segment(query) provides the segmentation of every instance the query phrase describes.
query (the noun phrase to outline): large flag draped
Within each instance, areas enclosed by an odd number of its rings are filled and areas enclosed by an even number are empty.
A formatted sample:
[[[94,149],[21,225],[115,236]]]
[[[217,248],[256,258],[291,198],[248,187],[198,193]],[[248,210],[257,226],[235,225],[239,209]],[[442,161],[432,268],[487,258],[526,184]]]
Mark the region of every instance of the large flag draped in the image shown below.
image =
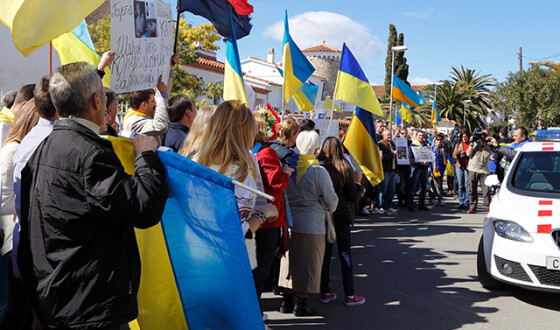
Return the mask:
[[[169,188],[169,195],[160,225],[144,230],[135,230],[142,262],[142,272],[138,299],[139,309],[138,324],[140,329],[187,329],[187,323],[190,329],[263,329],[263,324],[239,217],[231,179],[170,151],[158,151],[158,155],[166,169]],[[130,139],[107,137],[112,141],[114,149],[129,175],[134,172],[134,156]]]
[[[250,23],[250,19],[249,14],[253,11],[253,7],[244,0],[183,0],[179,2],[179,12],[188,11],[196,15],[202,16],[210,21],[214,26],[220,35],[227,38],[233,38],[233,32],[240,39],[246,36],[250,33],[252,27]],[[230,21],[230,12],[233,20],[233,30]]]
[[[384,178],[380,152],[378,147],[374,119],[372,113],[358,107],[356,107],[356,111],[345,136],[344,145],[360,166],[370,183],[375,186],[381,182]]]
[[[424,102],[424,101],[412,88],[402,81],[395,75],[393,75],[392,95],[394,99],[410,104],[416,107],[420,107]]]
[[[85,22],[83,19],[82,23],[72,30],[58,37],[52,41],[54,47],[58,53],[61,61],[61,65],[76,62],[83,61],[95,66],[100,62],[100,55],[96,53],[95,48]],[[110,86],[110,70],[108,66],[105,70],[105,75],[103,78],[103,84],[106,88]]]
[[[231,22],[233,37],[227,39],[225,68],[224,73],[224,87],[223,96],[224,100],[239,100],[243,103],[249,105],[249,102],[246,93],[240,61],[239,53],[237,45],[235,30],[233,28],[233,18]]]
[[[102,4],[105,0],[0,0],[0,20],[11,29],[12,38],[15,46],[24,56],[28,56],[33,51],[57,37],[75,28],[85,17]]]
[[[442,119],[437,109],[436,100],[434,97],[434,99],[432,107],[431,121],[434,126],[438,124],[436,123],[442,120]]]
[[[378,100],[373,89],[357,61],[345,44],[343,44],[343,48],[337,76],[336,89],[335,87],[334,98],[338,99],[356,106],[382,117],[383,113]]]
[[[289,33],[289,29],[287,12],[286,10],[284,21],[283,57],[282,57],[284,76],[284,88],[283,95],[286,102],[288,102],[292,96],[296,93],[312,74],[316,70],[292,39]]]

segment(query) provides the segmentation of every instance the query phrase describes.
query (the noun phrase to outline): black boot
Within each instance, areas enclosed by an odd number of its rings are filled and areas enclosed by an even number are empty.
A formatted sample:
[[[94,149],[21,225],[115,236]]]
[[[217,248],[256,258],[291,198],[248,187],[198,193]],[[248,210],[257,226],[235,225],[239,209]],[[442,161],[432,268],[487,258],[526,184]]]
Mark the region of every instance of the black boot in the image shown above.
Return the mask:
[[[294,310],[294,303],[293,299],[295,295],[294,293],[288,293],[284,292],[280,308],[280,312],[283,313],[292,313]]]
[[[307,302],[307,298],[297,298],[296,304],[294,310],[294,315],[299,317],[300,316],[310,316],[314,315],[318,312],[317,311],[308,307]]]

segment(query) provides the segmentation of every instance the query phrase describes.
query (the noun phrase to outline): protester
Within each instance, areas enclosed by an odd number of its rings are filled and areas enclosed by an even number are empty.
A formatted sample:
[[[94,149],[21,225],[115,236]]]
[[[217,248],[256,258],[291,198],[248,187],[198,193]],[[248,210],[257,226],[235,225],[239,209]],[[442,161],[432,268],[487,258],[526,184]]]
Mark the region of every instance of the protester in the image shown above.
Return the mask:
[[[106,124],[105,130],[99,132],[99,135],[107,135],[117,137],[118,134],[114,126],[118,109],[117,100],[117,96],[114,91],[108,88],[105,88],[106,100],[106,107],[107,109],[105,117],[105,126]]]
[[[404,164],[402,165],[398,164],[397,167],[400,178],[400,183],[396,185],[396,192],[398,199],[398,203],[399,207],[406,207],[407,194],[411,187],[411,177],[410,179],[411,172],[411,168],[410,164]],[[408,131],[404,128],[400,128],[400,137],[406,139],[407,139],[408,146],[411,142],[408,136]]]
[[[5,140],[16,115],[20,109],[24,106],[26,102],[33,98],[33,91],[35,87],[35,84],[29,84],[20,88],[18,92],[10,109],[3,110],[3,116],[0,116],[0,142],[2,145]]]
[[[13,90],[6,93],[5,93],[0,102],[0,122],[2,123],[6,123],[10,125],[14,122],[13,121],[15,116],[13,112],[9,109],[12,107],[18,92],[18,91]]]
[[[345,298],[344,302],[346,306],[353,306],[365,304],[365,298],[355,294],[353,282],[353,269],[351,247],[351,229],[354,219],[354,204],[360,192],[360,183],[355,182],[355,173],[350,163],[343,154],[343,148],[341,142],[334,137],[328,137],[323,144],[321,151],[317,158],[322,162],[322,166],[326,169],[333,183],[334,189],[338,198],[338,205],[333,213],[333,221],[337,239],[336,241],[341,267]],[[322,303],[327,303],[336,299],[337,295],[332,290],[330,286],[330,262],[332,254],[333,244],[327,242],[322,265],[320,286],[321,294],[320,299]]]
[[[292,149],[296,142],[297,137],[300,131],[300,127],[294,121],[290,120],[286,120],[277,124],[278,134],[277,133],[278,139],[270,141],[270,145],[277,153],[282,164],[283,165],[289,164],[291,158],[293,153],[293,149]]]
[[[187,136],[179,152],[183,156],[190,158],[196,153],[200,150],[204,141],[203,138],[208,126],[210,119],[216,110],[216,106],[210,105],[206,105],[201,108],[198,112],[195,118]]]
[[[480,183],[483,195],[483,203],[486,213],[488,212],[491,199],[489,187],[484,184],[485,179],[489,174],[489,170],[488,165],[492,152],[490,148],[486,143],[487,136],[483,134],[477,136],[475,131],[469,141],[469,147],[466,151],[466,154],[469,159],[468,165],[469,177],[469,183],[468,185],[470,194],[469,198],[470,202],[469,213],[476,213],[478,198],[478,186]]]
[[[289,249],[284,258],[282,258],[279,285],[285,288],[284,294],[280,310],[283,314],[293,312],[295,316],[306,316],[317,313],[307,305],[308,293],[319,293],[320,286],[321,269],[324,257],[326,237],[326,215],[320,199],[321,197],[329,212],[336,210],[338,198],[327,170],[318,165],[318,161],[314,156],[318,154],[320,147],[320,137],[315,131],[303,131],[297,136],[296,145],[299,154],[295,182],[291,178],[287,188],[287,192],[293,223],[288,244]],[[295,290],[297,299],[295,306],[293,300]]]
[[[162,135],[162,145],[170,148],[177,153],[181,148],[192,124],[195,119],[197,113],[195,109],[194,104],[185,94],[178,94],[169,99],[168,111],[170,123],[169,124],[169,129],[166,133]]]
[[[314,131],[316,128],[315,122],[310,119],[302,119],[299,124],[301,132],[302,131]]]
[[[489,142],[489,146],[494,147],[494,152],[502,156],[500,163],[500,165],[506,173],[511,163],[517,152],[524,144],[531,141],[528,137],[528,132],[526,128],[521,126],[514,130],[513,137],[514,142],[508,146],[499,146],[496,140],[492,138]]]
[[[386,212],[395,213],[399,210],[393,209],[393,200],[395,193],[396,181],[395,183],[396,171],[396,148],[389,130],[384,130],[382,134],[383,140],[379,141],[379,147],[382,154],[382,164],[384,175],[384,180],[380,183],[383,202],[383,207]]]
[[[542,130],[547,130],[547,128],[544,123],[544,120],[540,119],[538,119],[537,121],[536,119],[535,125],[533,129],[533,131]]]
[[[1,287],[8,289],[0,295],[7,294],[7,303],[4,316],[0,315],[0,329],[14,329],[31,328],[32,314],[31,309],[24,290],[19,279],[16,278],[13,271],[12,256],[12,236],[16,219],[14,185],[13,184],[13,156],[23,138],[35,125],[39,117],[35,105],[35,101],[32,99],[19,110],[9,131],[5,142],[0,151],[0,174],[1,178],[2,206],[0,212],[0,227],[5,233],[4,243],[0,250],[3,264],[2,268],[7,270],[7,278],[1,278],[7,282],[1,284]]]
[[[435,188],[438,200],[438,204],[441,206],[445,206],[443,199],[443,177],[445,174],[447,163],[447,153],[444,146],[443,142],[444,134],[437,134],[434,139],[434,143],[431,149],[434,155],[434,161],[430,165],[431,171],[434,181],[434,188]]]
[[[470,135],[468,130],[462,130],[459,134],[461,140],[455,146],[453,154],[453,158],[456,162],[455,173],[456,180],[458,184],[457,193],[458,191],[459,204],[458,209],[469,209],[469,187],[468,189],[469,175],[468,168],[469,158],[466,153],[466,152],[469,147],[469,143]]]
[[[124,116],[122,129],[128,131],[138,134],[142,134],[155,137],[158,143],[161,143],[161,135],[168,131],[169,121],[167,109],[168,87],[162,82],[162,78],[160,75],[157,86],[157,93],[150,89],[132,92],[130,96],[130,104],[131,108]]]
[[[416,190],[419,184],[420,190],[418,200],[418,209],[421,210],[428,211],[429,209],[426,205],[425,201],[427,185],[429,165],[429,161],[416,161],[416,158],[414,154],[414,148],[424,147],[426,146],[425,139],[425,133],[418,130],[412,138],[414,139],[409,148],[409,156],[412,170],[411,175],[411,179],[412,183],[411,188],[408,193],[407,206],[409,211],[414,211],[414,206],[413,201]]]
[[[83,62],[63,65],[51,78],[49,88],[52,100],[61,118],[54,124],[52,132],[32,155],[22,173],[21,192],[21,236],[17,261],[28,296],[44,328],[119,328],[138,316],[137,293],[140,277],[140,262],[134,227],[147,228],[157,224],[162,215],[168,193],[164,168],[155,153],[157,145],[154,138],[140,135],[132,140],[136,157],[134,177],[126,174],[109,141],[98,136],[97,131],[105,121],[105,93],[99,76],[93,67]]]

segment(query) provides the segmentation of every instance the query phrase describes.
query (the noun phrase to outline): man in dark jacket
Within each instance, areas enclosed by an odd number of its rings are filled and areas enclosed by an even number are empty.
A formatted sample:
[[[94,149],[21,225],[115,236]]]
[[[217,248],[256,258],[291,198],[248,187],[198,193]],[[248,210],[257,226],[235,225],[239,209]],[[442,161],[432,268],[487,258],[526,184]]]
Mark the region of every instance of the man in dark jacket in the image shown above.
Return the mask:
[[[138,134],[133,141],[135,155],[135,177],[126,174],[109,141],[96,135],[97,131],[104,123],[105,107],[105,94],[99,77],[92,66],[80,62],[62,66],[51,78],[49,91],[60,118],[54,125],[52,133],[44,140],[31,157],[22,172],[21,187],[21,236],[17,261],[25,288],[35,311],[45,329],[118,329],[138,316],[137,297],[140,278],[140,260],[133,227],[148,228],[158,223],[163,211],[168,193],[164,168],[156,154],[156,139]]]
[[[183,143],[196,116],[196,111],[193,102],[184,94],[178,94],[169,99],[168,110],[169,118],[170,122],[168,131],[162,136],[162,145],[170,148],[177,152],[182,148]]]
[[[409,211],[414,211],[413,201],[418,185],[420,185],[420,190],[418,200],[418,209],[421,210],[428,211],[429,209],[425,203],[428,176],[429,162],[425,161],[423,162],[417,161],[414,155],[414,148],[425,147],[426,145],[424,141],[426,136],[424,132],[420,131],[417,131],[410,146],[409,155],[410,162],[412,170],[412,183],[411,188],[408,192],[407,205]]]

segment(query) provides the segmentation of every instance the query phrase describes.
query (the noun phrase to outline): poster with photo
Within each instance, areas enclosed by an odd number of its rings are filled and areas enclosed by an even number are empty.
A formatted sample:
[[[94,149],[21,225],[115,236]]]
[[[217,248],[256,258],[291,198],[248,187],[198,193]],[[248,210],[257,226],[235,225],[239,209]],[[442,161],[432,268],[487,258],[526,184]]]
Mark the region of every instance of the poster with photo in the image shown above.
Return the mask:
[[[173,50],[174,32],[175,27],[170,4],[161,2],[126,0],[112,0],[111,5],[111,49],[116,55],[111,68],[111,88],[117,93],[123,93],[152,88],[156,87],[159,76],[163,76],[163,82],[167,83],[170,69],[169,65]]]
[[[397,153],[397,164],[400,165],[408,165],[410,164],[408,152],[408,140],[405,138],[394,138],[393,140],[395,144]]]
[[[430,162],[430,163],[434,161],[434,154],[430,148],[428,147],[413,147],[411,149],[414,155],[415,161],[418,162]]]

